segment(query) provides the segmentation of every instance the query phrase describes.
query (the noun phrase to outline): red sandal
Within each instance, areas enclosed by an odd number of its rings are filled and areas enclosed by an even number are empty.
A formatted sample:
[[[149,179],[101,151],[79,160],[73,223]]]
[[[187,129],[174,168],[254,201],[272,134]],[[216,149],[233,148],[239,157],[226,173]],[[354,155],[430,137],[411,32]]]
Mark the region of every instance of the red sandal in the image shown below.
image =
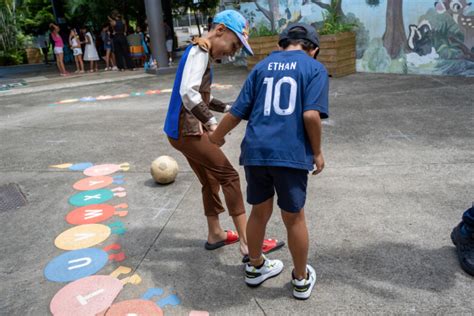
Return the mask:
[[[228,245],[238,242],[240,240],[238,235],[236,232],[229,230],[224,231],[227,233],[227,237],[226,239],[212,244],[208,242],[205,243],[205,249],[208,250],[214,250],[222,247]]]
[[[267,254],[273,252],[282,248],[285,244],[285,242],[276,240],[277,239],[264,239],[262,247],[262,252],[263,254]],[[248,255],[245,255],[242,260],[243,263],[248,263],[250,260]]]

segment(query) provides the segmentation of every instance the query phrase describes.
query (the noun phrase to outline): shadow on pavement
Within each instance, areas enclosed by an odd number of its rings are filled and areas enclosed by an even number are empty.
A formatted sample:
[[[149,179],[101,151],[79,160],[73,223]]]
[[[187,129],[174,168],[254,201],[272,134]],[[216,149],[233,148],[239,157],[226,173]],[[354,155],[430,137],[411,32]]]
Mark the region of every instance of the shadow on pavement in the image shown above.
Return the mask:
[[[410,244],[391,242],[372,243],[362,248],[337,248],[319,249],[310,261],[316,263],[320,284],[331,283],[345,283],[361,290],[383,298],[393,299],[397,297],[396,292],[389,288],[392,286],[407,288],[418,289],[435,292],[441,292],[455,286],[455,273],[460,271],[457,261],[454,247],[442,247],[438,249],[424,249]]]

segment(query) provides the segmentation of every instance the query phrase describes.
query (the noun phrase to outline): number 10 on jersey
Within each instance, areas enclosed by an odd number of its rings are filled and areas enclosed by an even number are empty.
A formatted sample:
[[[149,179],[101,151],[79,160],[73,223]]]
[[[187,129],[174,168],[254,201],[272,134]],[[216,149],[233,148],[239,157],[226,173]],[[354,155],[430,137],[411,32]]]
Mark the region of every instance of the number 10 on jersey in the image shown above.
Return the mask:
[[[275,87],[273,87],[274,79],[273,77],[265,77],[263,84],[267,86],[265,98],[264,109],[264,116],[270,116],[271,112],[272,104],[272,96],[273,98],[273,107],[276,114],[283,116],[290,115],[294,112],[295,108],[297,92],[297,82],[291,77],[286,76],[277,81]],[[282,110],[280,103],[281,86],[284,84],[290,84],[290,91],[288,107]]]

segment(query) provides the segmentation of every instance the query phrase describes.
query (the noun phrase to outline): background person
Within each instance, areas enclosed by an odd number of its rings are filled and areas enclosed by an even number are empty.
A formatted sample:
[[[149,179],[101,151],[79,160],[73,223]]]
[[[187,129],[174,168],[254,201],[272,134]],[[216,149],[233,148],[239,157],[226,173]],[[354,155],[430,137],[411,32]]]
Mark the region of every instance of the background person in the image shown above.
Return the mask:
[[[51,33],[51,37],[54,43],[54,53],[56,57],[56,63],[61,76],[67,76],[68,74],[65,68],[64,61],[64,44],[62,38],[59,33],[60,29],[61,28],[57,25],[53,23],[49,25]]]
[[[116,59],[117,66],[119,70],[123,71],[127,68],[131,70],[135,70],[133,63],[130,56],[130,51],[126,36],[127,31],[127,27],[125,22],[122,17],[118,12],[114,11],[112,17],[108,17],[110,23],[113,30],[113,43],[114,51]]]

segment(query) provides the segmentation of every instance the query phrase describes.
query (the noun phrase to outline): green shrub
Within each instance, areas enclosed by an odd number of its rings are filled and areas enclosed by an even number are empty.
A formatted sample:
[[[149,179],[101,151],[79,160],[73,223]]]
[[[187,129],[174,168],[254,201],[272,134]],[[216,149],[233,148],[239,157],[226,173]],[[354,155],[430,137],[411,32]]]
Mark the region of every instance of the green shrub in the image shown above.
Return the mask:
[[[323,22],[322,26],[319,31],[319,35],[330,35],[335,34],[352,31],[358,24],[343,22],[342,18],[337,9],[339,0],[331,0],[330,6],[325,13],[323,11]]]

